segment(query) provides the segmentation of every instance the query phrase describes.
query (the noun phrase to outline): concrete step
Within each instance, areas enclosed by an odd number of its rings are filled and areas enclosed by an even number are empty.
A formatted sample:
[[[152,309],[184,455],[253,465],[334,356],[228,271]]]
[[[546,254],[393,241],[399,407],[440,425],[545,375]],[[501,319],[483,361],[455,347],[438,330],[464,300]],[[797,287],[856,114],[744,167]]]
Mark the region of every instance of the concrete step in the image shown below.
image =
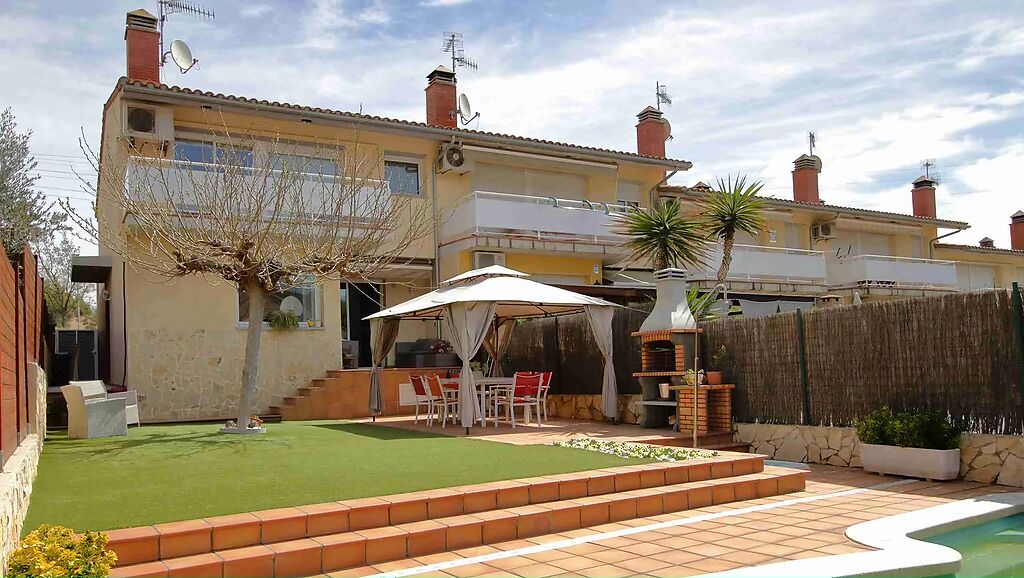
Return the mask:
[[[132,564],[188,555],[206,554],[216,550],[252,546],[354,530],[370,530],[392,525],[426,521],[455,515],[474,514],[499,509],[541,504],[684,483],[720,479],[761,472],[764,468],[764,456],[750,454],[729,454],[711,458],[620,467],[433,490],[388,496],[332,502],[110,531],[108,545],[119,557],[118,564]]]
[[[704,480],[662,485],[505,508],[491,509],[469,514],[461,513],[430,519],[286,540],[180,556],[117,567],[110,576],[172,576],[199,575],[234,576],[306,576],[487,544],[492,544],[666,513],[801,491],[805,487],[806,471],[770,467],[767,471]]]

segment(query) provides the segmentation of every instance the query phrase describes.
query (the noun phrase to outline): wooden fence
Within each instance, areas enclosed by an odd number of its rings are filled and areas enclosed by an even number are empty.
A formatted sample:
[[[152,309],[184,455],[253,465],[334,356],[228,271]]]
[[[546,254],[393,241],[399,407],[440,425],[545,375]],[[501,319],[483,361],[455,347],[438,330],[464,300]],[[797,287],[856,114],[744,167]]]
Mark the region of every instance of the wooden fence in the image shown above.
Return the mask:
[[[39,363],[42,359],[45,306],[43,295],[43,284],[38,272],[38,263],[27,247],[22,253],[9,257],[0,250],[0,469],[21,442],[34,428],[34,409],[30,405],[30,388],[36,384],[29,384],[29,363]]]
[[[737,384],[733,407],[735,421],[747,422],[845,426],[883,404],[898,409],[938,409],[964,421],[971,432],[1024,435],[1024,368],[1017,330],[1022,321],[1011,292],[1000,290],[929,298],[898,300],[745,319],[733,317],[705,324],[703,351],[707,353],[725,344],[728,353],[723,368],[727,379]],[[554,370],[553,394],[600,394],[602,364],[585,318],[580,315],[522,323],[517,327],[505,366],[506,370]],[[620,393],[637,393],[640,389],[631,374],[639,364],[639,347],[629,333],[638,329],[647,313],[633,309],[622,309],[615,315],[615,364]]]

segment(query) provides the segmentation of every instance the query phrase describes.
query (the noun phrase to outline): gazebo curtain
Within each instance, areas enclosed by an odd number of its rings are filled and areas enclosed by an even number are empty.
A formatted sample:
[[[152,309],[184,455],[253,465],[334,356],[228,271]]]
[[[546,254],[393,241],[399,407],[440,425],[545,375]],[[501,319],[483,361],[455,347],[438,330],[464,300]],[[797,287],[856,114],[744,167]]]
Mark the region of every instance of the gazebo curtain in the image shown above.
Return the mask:
[[[605,416],[613,420],[618,418],[618,403],[617,388],[613,358],[613,339],[612,322],[614,315],[613,308],[606,306],[591,306],[585,306],[585,313],[590,323],[595,340],[604,358],[604,365],[602,387],[602,410]]]
[[[462,360],[459,391],[459,415],[462,427],[470,427],[483,410],[478,406],[475,381],[470,363],[482,345],[494,319],[497,304],[493,302],[460,302],[446,305],[444,318],[456,352]],[[473,399],[472,403],[466,402]]]
[[[370,377],[369,392],[369,412],[374,415],[380,415],[384,409],[384,404],[381,390],[380,379],[381,367],[397,338],[400,320],[396,318],[371,319],[371,328],[374,333],[372,352],[372,358],[373,366]]]
[[[497,321],[492,325],[484,342],[483,346],[491,358],[491,365],[488,372],[488,377],[502,377],[502,370],[500,360],[504,357],[511,339],[512,334],[516,324],[514,319],[505,318]]]

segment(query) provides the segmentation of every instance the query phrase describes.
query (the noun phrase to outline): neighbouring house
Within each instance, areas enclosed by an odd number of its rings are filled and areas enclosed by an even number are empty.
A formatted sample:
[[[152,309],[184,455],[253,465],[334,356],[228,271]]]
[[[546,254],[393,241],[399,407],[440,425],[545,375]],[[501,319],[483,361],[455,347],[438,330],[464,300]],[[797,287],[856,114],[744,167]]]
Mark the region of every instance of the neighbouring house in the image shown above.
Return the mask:
[[[945,244],[940,240],[970,227],[968,223],[936,216],[935,181],[923,176],[911,183],[912,215],[826,204],[819,197],[818,176],[823,166],[820,157],[805,154],[793,161],[793,199],[765,198],[766,229],[757,237],[739,233],[726,286],[730,297],[738,301],[746,315],[763,315],[833,302],[852,303],[856,294],[863,300],[939,295],[954,292],[1010,287],[1014,281],[1024,284],[1024,212],[1018,211],[1010,220],[1012,249],[995,248],[990,238],[975,246]],[[692,187],[663,185],[657,189],[660,196],[676,198],[695,209],[703,197],[712,189],[700,182]],[[716,250],[705,269],[694,273],[692,283],[703,289],[714,289],[721,249]],[[636,271],[633,275],[645,281],[650,273]]]
[[[637,115],[635,153],[459,128],[456,73],[442,66],[428,73],[425,89],[424,123],[169,86],[161,83],[158,20],[143,9],[127,13],[125,36],[128,69],[104,106],[101,163],[130,164],[124,143],[132,138],[136,149],[180,163],[198,163],[224,145],[223,136],[209,128],[211,115],[235,132],[266,136],[284,134],[301,142],[357,142],[365,154],[383,159],[381,174],[393,195],[407,195],[432,210],[434,232],[375,282],[326,282],[316,287],[288,290],[305,306],[299,331],[266,333],[262,347],[258,406],[262,412],[336,369],[370,366],[371,330],[365,316],[431,290],[439,281],[475,268],[498,263],[528,273],[535,279],[624,303],[642,301],[653,294],[652,270],[639,263],[623,268],[620,240],[609,228],[615,216],[671,196],[695,205],[709,188],[665,185],[669,177],[691,168],[691,163],[665,157],[670,125],[659,110],[648,106]],[[827,301],[917,296],[1006,285],[1024,275],[1024,229],[1015,229],[1013,250],[948,245],[937,242],[945,232],[967,229],[968,223],[936,217],[934,182],[915,180],[913,215],[823,204],[817,195],[821,159],[805,154],[794,162],[794,200],[767,199],[767,230],[757,238],[739,238],[726,288],[750,316],[808,307]],[[236,407],[245,336],[238,289],[226,283],[212,284],[201,278],[154,279],[126,265],[101,241],[99,256],[77,259],[74,280],[99,283],[98,333],[100,375],[106,382],[138,390],[144,397],[140,417],[146,422],[228,418]],[[403,323],[398,346],[439,336],[435,322]],[[705,270],[693,271],[693,282],[703,289],[714,289],[718,248]],[[100,211],[112,210],[100,187],[97,203]],[[132,114],[152,121],[133,127]],[[1023,213],[1014,216],[1014,227],[1024,227]]]

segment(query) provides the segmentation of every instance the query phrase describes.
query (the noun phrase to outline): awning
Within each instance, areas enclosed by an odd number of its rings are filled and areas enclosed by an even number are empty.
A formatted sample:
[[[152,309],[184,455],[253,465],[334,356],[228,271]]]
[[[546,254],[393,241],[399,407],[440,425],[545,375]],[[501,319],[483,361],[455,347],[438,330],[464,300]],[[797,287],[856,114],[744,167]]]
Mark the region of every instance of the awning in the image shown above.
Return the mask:
[[[96,283],[107,283],[110,277],[110,273],[113,265],[113,260],[111,256],[75,256],[72,261],[71,282]]]

